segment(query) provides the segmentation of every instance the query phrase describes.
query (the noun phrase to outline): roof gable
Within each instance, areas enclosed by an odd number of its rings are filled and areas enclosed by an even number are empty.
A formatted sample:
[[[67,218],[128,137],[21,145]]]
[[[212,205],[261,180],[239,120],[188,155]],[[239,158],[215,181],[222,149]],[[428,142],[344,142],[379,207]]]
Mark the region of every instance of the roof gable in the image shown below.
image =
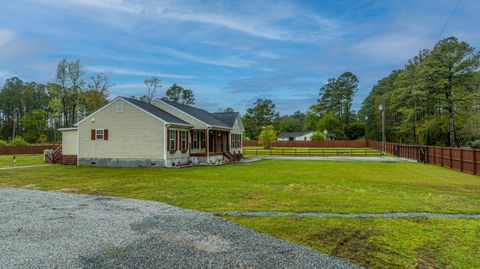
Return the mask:
[[[125,101],[144,112],[166,123],[182,125],[190,126],[190,124],[180,119],[161,109],[157,107],[146,102],[130,98],[122,97],[117,97],[110,102],[106,105],[79,121],[76,125],[78,125],[95,115],[116,102],[116,101],[121,100]]]
[[[276,137],[281,138],[298,137],[310,134],[311,133],[313,132],[284,132],[282,133],[281,133]]]

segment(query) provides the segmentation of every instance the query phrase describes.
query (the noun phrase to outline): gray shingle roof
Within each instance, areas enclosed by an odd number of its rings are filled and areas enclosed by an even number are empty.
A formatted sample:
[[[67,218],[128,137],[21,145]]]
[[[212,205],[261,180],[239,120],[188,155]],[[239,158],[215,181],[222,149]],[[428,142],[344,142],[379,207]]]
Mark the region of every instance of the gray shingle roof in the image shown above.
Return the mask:
[[[122,97],[122,98],[131,103],[150,113],[163,120],[170,123],[175,124],[190,125],[190,124],[161,109],[158,107],[146,102],[130,98]]]
[[[209,113],[208,111],[190,106],[177,103],[162,99],[161,101],[166,103],[182,111],[203,122],[209,125],[222,127],[231,128],[234,124],[230,125],[222,120],[216,117],[213,113]]]
[[[283,132],[285,133],[281,133],[276,137],[281,138],[297,137],[302,136],[310,133],[312,132]]]
[[[239,114],[238,112],[218,112],[214,113],[211,113],[212,115],[221,121],[225,123],[231,127],[233,127],[236,120]]]

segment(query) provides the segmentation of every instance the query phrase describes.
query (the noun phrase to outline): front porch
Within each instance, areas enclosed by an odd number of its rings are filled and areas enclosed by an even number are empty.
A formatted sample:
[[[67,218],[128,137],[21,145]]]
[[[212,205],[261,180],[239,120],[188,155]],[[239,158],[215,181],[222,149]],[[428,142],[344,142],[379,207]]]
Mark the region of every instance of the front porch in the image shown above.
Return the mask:
[[[209,157],[230,155],[230,131],[223,130],[217,129],[213,129],[207,130],[203,129],[195,130],[195,129],[190,131],[191,137],[191,141],[190,156],[195,157],[205,157],[208,159]]]

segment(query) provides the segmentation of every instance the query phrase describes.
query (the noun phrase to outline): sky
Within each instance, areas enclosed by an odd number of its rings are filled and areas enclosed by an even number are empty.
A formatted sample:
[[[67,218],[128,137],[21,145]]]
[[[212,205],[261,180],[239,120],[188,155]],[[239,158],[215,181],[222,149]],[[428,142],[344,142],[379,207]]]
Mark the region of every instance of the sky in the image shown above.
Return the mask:
[[[414,0],[290,1],[246,0],[242,1],[124,0],[0,0],[0,82],[15,75],[25,81],[54,82],[57,63],[62,59],[81,60],[86,80],[95,73],[106,73],[112,82],[111,96],[140,96],[146,93],[144,79],[156,75],[162,80],[159,98],[173,82],[193,90],[197,101],[196,105],[211,111],[218,111],[229,106],[242,113],[259,98],[268,98],[273,100],[282,116],[298,110],[305,111],[318,99],[319,88],[329,79],[347,71],[355,73],[360,80],[359,89],[354,101],[354,109],[358,109],[373,85],[393,70],[400,68],[422,49],[432,48],[440,37],[455,36],[475,47],[480,47],[480,0],[461,0],[441,36],[441,32],[458,0]]]

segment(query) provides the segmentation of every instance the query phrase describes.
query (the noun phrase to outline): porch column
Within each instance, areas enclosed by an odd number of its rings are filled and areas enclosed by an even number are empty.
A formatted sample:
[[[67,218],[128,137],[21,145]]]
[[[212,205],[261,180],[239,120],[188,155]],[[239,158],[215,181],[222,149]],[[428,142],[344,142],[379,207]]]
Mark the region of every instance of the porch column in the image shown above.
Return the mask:
[[[209,130],[208,127],[205,131],[205,135],[206,145],[205,145],[207,157],[207,162],[208,164],[210,160],[209,156],[210,158],[209,153]]]

